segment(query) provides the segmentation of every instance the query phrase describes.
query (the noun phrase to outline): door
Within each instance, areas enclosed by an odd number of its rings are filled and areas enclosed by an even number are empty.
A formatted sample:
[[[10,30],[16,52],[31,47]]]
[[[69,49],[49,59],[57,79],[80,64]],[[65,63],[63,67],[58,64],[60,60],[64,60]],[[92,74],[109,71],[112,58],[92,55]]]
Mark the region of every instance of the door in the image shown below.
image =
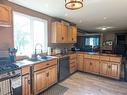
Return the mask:
[[[67,34],[68,30],[68,26],[67,26],[62,23],[62,43],[67,43],[67,36],[68,32]]]
[[[80,71],[84,71],[84,58],[83,54],[77,54],[77,60],[78,70]]]
[[[61,43],[62,39],[62,24],[59,22],[55,22],[53,23],[52,24],[52,43]]]
[[[91,69],[92,73],[97,74],[99,74],[99,68],[100,64],[99,60],[95,60],[91,59],[92,67],[92,71]]]
[[[110,63],[110,71],[109,76],[114,78],[118,78],[119,80],[120,72],[119,74],[120,70],[119,72],[120,68],[120,64],[119,63],[111,62]]]
[[[77,41],[77,30],[76,26],[71,26],[69,27],[68,36],[68,41],[71,43],[76,43]]]
[[[49,74],[48,79],[48,84],[49,86],[57,82],[57,65],[50,67],[49,69],[48,76]]]
[[[93,69],[92,62],[91,64],[91,59],[84,59],[84,63],[85,69],[84,71],[86,72],[90,72],[91,73]]]
[[[76,26],[72,26],[72,32],[73,30],[72,35],[72,42],[76,43],[77,41],[77,27]]]
[[[23,76],[22,77],[22,91],[23,95],[30,95],[30,76],[29,75],[25,75]]]
[[[101,61],[100,64],[100,74],[106,76],[108,76],[109,70],[109,62],[105,61]]]
[[[41,70],[34,73],[34,88],[35,92],[34,90],[35,94],[36,94],[44,90],[47,86],[47,78],[48,76],[46,70]]]
[[[68,41],[69,43],[73,43],[73,30],[71,26],[69,27],[68,36]]]

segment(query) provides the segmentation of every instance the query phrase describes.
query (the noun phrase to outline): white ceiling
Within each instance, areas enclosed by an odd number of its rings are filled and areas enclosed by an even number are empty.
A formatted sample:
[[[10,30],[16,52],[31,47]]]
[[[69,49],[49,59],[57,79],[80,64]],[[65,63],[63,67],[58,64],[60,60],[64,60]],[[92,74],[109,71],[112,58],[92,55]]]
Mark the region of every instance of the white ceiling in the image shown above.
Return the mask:
[[[127,30],[127,0],[84,0],[84,7],[78,10],[70,10],[66,9],[64,5],[65,5],[65,0],[8,0],[10,1],[26,7],[32,9],[46,14],[52,16],[61,18],[77,24],[78,27],[85,30],[90,31],[103,31],[100,29],[107,27],[107,30],[111,31],[116,30]]]

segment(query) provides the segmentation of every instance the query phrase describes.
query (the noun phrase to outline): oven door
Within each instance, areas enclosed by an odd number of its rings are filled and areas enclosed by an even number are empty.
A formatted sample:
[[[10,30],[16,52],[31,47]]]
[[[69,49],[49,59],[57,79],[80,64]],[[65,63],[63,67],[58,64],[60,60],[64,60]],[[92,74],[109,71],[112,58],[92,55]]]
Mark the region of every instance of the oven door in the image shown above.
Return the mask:
[[[22,91],[21,80],[21,76],[15,76],[17,77],[13,77],[11,80],[11,86],[13,91],[13,95],[22,95]]]

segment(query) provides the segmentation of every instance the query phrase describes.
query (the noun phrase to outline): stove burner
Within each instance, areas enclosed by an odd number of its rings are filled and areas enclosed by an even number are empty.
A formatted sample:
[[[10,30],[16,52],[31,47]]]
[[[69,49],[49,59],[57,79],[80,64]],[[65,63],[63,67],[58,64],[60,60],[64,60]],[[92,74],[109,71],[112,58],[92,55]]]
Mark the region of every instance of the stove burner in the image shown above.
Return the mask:
[[[9,71],[13,70],[18,69],[18,66],[14,64],[10,63],[11,64],[0,64],[0,73]]]

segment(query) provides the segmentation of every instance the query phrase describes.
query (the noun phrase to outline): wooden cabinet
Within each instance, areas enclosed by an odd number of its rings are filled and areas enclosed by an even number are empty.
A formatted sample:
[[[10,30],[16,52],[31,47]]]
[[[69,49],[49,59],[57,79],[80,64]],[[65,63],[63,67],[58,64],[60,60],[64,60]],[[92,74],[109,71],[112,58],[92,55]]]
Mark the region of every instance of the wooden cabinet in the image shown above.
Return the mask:
[[[53,22],[52,25],[51,42],[54,43],[76,43],[77,41],[77,27],[75,26],[68,26],[66,25],[62,22]]]
[[[69,27],[68,36],[68,42],[71,43],[76,43],[77,41],[77,27],[75,26],[71,26]]]
[[[38,64],[35,64],[34,67],[34,80],[33,78],[34,82],[34,88],[33,86],[34,90],[34,93],[35,95],[43,91],[50,86],[56,83],[57,81],[57,60],[56,59],[54,60],[49,61],[45,62],[42,62]]]
[[[99,71],[100,67],[100,61],[98,60],[92,60],[94,59],[91,60],[92,66],[92,73],[95,74],[99,74],[99,73],[100,69]]]
[[[5,27],[10,27],[11,25],[11,18],[12,12],[11,8],[5,5],[1,4],[0,5],[0,26]]]
[[[64,25],[64,23],[62,23],[62,38],[61,42],[63,43],[67,43],[68,39],[67,40],[68,35],[67,37],[68,31],[68,26]]]
[[[30,85],[31,87],[30,82],[30,74],[29,76],[30,70],[30,66],[26,66],[21,69],[22,77],[22,95],[31,95],[30,92]]]
[[[70,72],[71,74],[75,72],[76,70],[77,72],[77,58],[76,54],[72,54],[68,55],[70,56],[70,61],[69,59],[70,67]]]
[[[51,42],[54,43],[67,43],[67,37],[68,27],[62,23],[60,22],[53,22],[52,25],[52,30],[51,39],[52,37]]]
[[[34,90],[35,94],[37,94],[46,88],[47,86],[48,72],[45,70],[41,70],[34,73]]]
[[[113,62],[105,61],[101,61],[100,66],[100,73],[101,75],[113,78],[118,79],[120,78],[120,66],[121,68],[120,63]]]
[[[107,61],[101,61],[100,64],[100,74],[104,76],[108,76],[109,71],[108,67],[109,69],[109,62]]]
[[[84,58],[84,71],[87,72],[92,72],[92,66],[91,59],[88,59]]]
[[[50,67],[48,71],[48,84],[49,86],[57,82],[57,66],[56,65],[51,67]]]
[[[52,25],[52,32],[51,37],[52,39],[51,38],[52,43],[61,43],[62,41],[62,24],[59,22],[53,22]]]
[[[100,63],[99,60],[89,59],[84,59],[84,71],[87,72],[95,74],[99,74],[99,67]]]
[[[119,63],[111,62],[110,62],[109,69],[110,67],[109,75],[110,77],[118,79],[120,78],[120,64]]]
[[[84,54],[77,54],[77,58],[78,70],[80,71],[84,71]]]
[[[27,73],[27,75],[22,76],[22,95],[31,95],[30,92],[30,77]]]

